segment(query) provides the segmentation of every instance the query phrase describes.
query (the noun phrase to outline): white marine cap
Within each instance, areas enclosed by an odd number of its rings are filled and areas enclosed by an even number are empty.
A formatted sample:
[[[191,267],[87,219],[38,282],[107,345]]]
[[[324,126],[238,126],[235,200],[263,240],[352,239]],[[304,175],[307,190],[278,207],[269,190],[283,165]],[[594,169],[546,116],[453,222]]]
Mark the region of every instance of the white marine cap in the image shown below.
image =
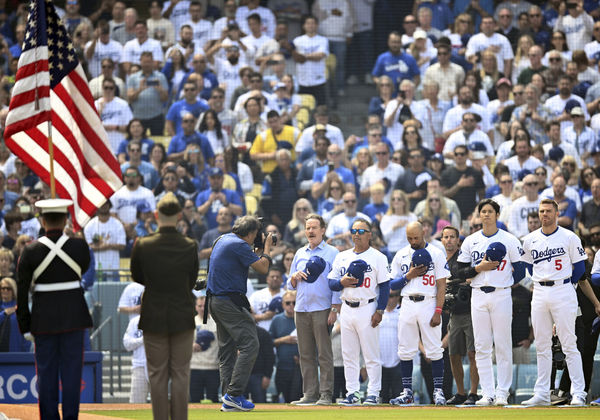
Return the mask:
[[[68,213],[68,207],[74,204],[72,200],[66,199],[55,198],[53,199],[47,199],[36,201],[35,206],[39,208],[42,214],[47,213]]]

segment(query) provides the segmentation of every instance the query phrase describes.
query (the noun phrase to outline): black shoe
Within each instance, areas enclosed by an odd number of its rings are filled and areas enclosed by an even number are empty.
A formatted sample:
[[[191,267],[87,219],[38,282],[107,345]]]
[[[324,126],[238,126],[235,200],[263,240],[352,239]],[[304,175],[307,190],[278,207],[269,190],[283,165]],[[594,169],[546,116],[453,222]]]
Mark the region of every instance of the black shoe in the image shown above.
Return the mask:
[[[464,404],[467,399],[467,396],[460,394],[455,394],[454,396],[447,400],[446,404],[449,405],[460,405]]]
[[[552,406],[564,405],[568,403],[570,398],[569,393],[565,393],[561,395],[560,396],[552,392],[550,397],[551,403]]]
[[[464,405],[475,405],[475,402],[479,400],[481,398],[476,394],[470,393],[467,397],[463,404]]]

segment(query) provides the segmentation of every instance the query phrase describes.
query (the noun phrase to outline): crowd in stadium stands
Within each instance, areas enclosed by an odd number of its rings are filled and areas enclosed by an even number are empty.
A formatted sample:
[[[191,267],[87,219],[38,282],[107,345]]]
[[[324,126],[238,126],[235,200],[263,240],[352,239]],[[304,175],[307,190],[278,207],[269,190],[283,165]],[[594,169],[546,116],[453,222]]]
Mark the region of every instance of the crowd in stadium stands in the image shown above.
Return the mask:
[[[208,259],[214,239],[230,230],[235,218],[248,213],[264,216],[266,229],[279,239],[271,254],[276,268],[258,282],[268,286],[249,295],[258,325],[272,334],[260,337],[262,349],[249,385],[254,402],[264,400],[274,364],[273,341],[278,355],[276,368],[294,380],[277,380],[277,388],[288,402],[301,396],[292,311],[269,308],[273,296],[294,302],[295,295],[285,289],[294,252],[306,243],[304,217],[315,212],[327,221],[326,241],[341,250],[352,248],[350,226],[357,216],[373,222],[373,245],[391,259],[407,243],[405,225],[418,219],[424,225],[426,240],[446,251],[440,240],[444,226],[453,226],[464,236],[481,229],[474,211],[481,198],[492,198],[502,206],[498,225],[520,238],[536,227],[535,213],[542,198],[554,198],[560,207],[559,225],[576,232],[583,238],[590,265],[600,244],[600,6],[596,0],[503,0],[418,0],[413,3],[393,0],[174,0],[168,1],[56,0],[57,7],[88,77],[95,103],[112,148],[121,165],[124,183],[82,231],[95,256],[96,281],[118,280],[119,259],[128,257],[134,240],[157,230],[154,212],[158,199],[173,191],[184,209],[177,229],[200,243],[200,258]],[[34,203],[50,191],[2,142],[0,146],[1,276],[9,278],[23,245],[38,237],[40,228]],[[14,0],[0,0],[0,130],[4,127],[27,17],[27,6]],[[364,133],[344,133],[334,124],[333,109],[358,84],[372,87]],[[195,344],[192,381],[206,384],[206,397],[217,401],[216,340]],[[531,282],[523,281],[514,294],[529,305]],[[0,350],[18,347],[8,336],[1,336]],[[514,347],[529,346],[531,339],[528,328]],[[134,299],[119,306],[135,313],[140,308]],[[201,399],[202,389],[192,386],[192,401]],[[392,351],[388,368],[397,364]],[[528,317],[515,316],[521,323],[528,323]],[[147,397],[138,388],[137,400]]]

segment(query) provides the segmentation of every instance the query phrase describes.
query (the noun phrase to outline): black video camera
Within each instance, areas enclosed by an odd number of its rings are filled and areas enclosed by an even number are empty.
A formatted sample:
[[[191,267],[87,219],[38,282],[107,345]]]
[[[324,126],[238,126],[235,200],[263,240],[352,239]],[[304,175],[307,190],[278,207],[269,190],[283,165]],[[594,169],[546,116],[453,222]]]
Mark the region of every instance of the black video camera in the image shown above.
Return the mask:
[[[264,249],[264,238],[266,238],[266,234],[265,229],[266,228],[263,217],[258,217],[259,222],[260,226],[255,239],[254,241],[254,245],[255,249]],[[276,245],[277,241],[277,237],[273,235],[272,240],[272,245]]]

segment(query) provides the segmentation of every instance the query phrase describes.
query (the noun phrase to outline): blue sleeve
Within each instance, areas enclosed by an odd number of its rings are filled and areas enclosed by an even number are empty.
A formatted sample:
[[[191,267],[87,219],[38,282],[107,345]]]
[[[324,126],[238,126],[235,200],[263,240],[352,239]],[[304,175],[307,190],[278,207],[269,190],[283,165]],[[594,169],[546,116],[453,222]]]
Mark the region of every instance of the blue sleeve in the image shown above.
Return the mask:
[[[176,118],[179,110],[179,105],[176,103],[170,106],[166,115],[166,120],[171,121],[175,121]]]
[[[176,98],[179,98],[182,90],[185,83],[188,79],[191,74],[192,74],[193,70],[191,70],[185,75],[184,75],[178,87],[177,86]]]
[[[179,143],[177,138],[175,137],[173,137],[169,143],[169,145],[167,151],[167,155],[178,152],[177,148],[178,144]]]
[[[321,182],[321,179],[322,181],[324,170],[323,172],[322,168],[316,168],[313,173],[313,176],[312,181],[315,182]]]
[[[350,170],[348,169],[345,176],[344,177],[344,183],[353,185],[356,183],[355,180],[354,173]]]
[[[382,102],[380,97],[372,97],[370,101],[368,109],[368,113],[369,115],[373,114],[382,117],[384,113],[384,111],[381,107]]]
[[[592,274],[591,279],[592,284],[596,286],[600,287],[600,273],[594,273],[596,274]]]
[[[401,290],[408,282],[408,281],[404,275],[395,278],[390,281],[390,286],[391,290]]]
[[[581,278],[585,272],[585,261],[583,260],[573,264],[573,272],[571,280],[572,283],[577,283]]]
[[[117,155],[123,153],[127,154],[126,153],[127,146],[128,144],[128,139],[127,141],[126,139],[121,141],[118,147]]]
[[[577,211],[576,206],[573,200],[569,200],[569,205],[565,212],[564,216],[566,216],[572,219],[573,223],[574,223],[577,216]]]
[[[329,288],[333,291],[339,291],[343,290],[343,287],[340,280],[339,280],[328,278]]]
[[[513,269],[513,274],[512,272],[513,279],[515,284],[522,280],[525,276],[525,265],[527,264],[521,261],[516,262],[512,263]]]
[[[528,275],[532,275],[533,265],[528,263],[525,263],[526,268],[528,273],[530,274]]]
[[[161,68],[161,73],[162,73],[168,81],[169,79],[170,81],[172,72],[173,64],[172,59],[167,59],[169,60],[166,60],[164,65],[162,69]]]
[[[390,291],[390,286],[389,281],[379,284],[379,294],[377,302],[377,310],[382,310],[386,308],[389,297]]]
[[[83,274],[82,279],[82,285],[84,290],[88,290],[92,287],[94,283],[95,273],[95,256],[93,251],[90,247],[90,262],[88,270]]]
[[[372,71],[372,75],[377,77],[382,75],[383,73],[383,54],[378,57],[374,67]]]

